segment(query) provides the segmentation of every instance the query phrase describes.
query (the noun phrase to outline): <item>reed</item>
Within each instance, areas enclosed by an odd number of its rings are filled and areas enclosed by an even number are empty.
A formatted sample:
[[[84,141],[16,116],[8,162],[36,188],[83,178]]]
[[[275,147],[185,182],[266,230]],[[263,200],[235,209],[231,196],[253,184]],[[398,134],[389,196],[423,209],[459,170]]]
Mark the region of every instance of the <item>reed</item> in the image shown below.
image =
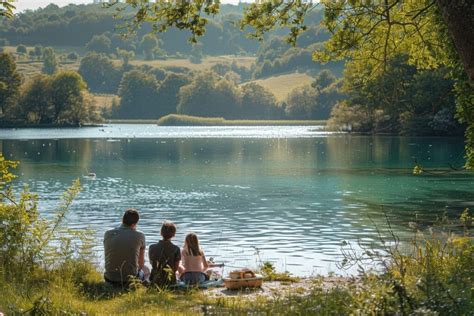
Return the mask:
[[[228,120],[221,117],[202,117],[185,115],[171,114],[160,118],[156,123],[160,126],[318,126],[325,125],[327,121],[321,120]]]

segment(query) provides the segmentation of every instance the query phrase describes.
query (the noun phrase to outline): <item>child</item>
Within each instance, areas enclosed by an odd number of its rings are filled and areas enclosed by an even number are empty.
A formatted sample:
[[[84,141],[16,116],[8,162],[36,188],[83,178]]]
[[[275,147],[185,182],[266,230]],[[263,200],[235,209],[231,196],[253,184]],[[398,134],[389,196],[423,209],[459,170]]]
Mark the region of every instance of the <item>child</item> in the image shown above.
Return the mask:
[[[209,265],[205,257],[204,253],[200,248],[198,239],[197,234],[191,233],[186,236],[184,246],[181,252],[182,263],[182,267],[180,267],[180,272],[185,272],[182,275],[182,280],[187,284],[198,284],[204,282],[206,279],[206,275],[204,272],[208,269]]]
[[[173,222],[165,221],[161,228],[161,236],[164,238],[157,243],[150,245],[149,250],[149,258],[152,268],[150,279],[151,283],[162,287],[166,287],[176,283],[176,272],[178,269],[181,256],[179,247],[173,244],[170,240],[176,235],[176,226]]]

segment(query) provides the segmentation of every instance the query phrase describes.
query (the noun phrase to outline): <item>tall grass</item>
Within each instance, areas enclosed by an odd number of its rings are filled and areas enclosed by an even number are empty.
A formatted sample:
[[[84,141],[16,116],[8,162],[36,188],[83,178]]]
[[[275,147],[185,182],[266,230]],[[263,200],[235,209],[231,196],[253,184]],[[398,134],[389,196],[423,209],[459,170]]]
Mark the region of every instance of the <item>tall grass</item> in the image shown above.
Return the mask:
[[[303,125],[306,126],[318,126],[325,125],[327,121],[321,120],[228,120],[221,117],[202,117],[185,115],[171,114],[160,118],[157,122],[158,125],[163,126],[281,126],[292,125],[299,126]]]

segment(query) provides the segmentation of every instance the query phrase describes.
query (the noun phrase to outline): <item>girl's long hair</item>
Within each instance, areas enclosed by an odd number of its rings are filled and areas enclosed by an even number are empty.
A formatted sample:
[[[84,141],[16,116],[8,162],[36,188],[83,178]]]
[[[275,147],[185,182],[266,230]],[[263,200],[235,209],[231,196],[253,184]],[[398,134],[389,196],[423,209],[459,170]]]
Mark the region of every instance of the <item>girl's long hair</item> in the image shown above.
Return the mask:
[[[197,235],[194,233],[189,233],[185,238],[185,249],[188,253],[189,254],[193,256],[201,256],[202,252],[199,245],[199,241]]]

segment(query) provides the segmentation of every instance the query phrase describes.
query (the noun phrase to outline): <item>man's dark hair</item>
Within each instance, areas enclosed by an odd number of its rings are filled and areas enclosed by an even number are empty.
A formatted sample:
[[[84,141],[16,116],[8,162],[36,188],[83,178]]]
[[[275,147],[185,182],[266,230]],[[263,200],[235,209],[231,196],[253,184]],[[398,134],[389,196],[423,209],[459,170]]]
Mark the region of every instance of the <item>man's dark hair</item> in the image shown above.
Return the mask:
[[[161,234],[164,239],[170,239],[175,236],[176,230],[176,226],[173,222],[169,221],[164,221],[161,228]]]
[[[139,214],[137,210],[135,209],[126,209],[124,214],[123,216],[122,223],[128,226],[130,226],[137,223],[139,220]]]

